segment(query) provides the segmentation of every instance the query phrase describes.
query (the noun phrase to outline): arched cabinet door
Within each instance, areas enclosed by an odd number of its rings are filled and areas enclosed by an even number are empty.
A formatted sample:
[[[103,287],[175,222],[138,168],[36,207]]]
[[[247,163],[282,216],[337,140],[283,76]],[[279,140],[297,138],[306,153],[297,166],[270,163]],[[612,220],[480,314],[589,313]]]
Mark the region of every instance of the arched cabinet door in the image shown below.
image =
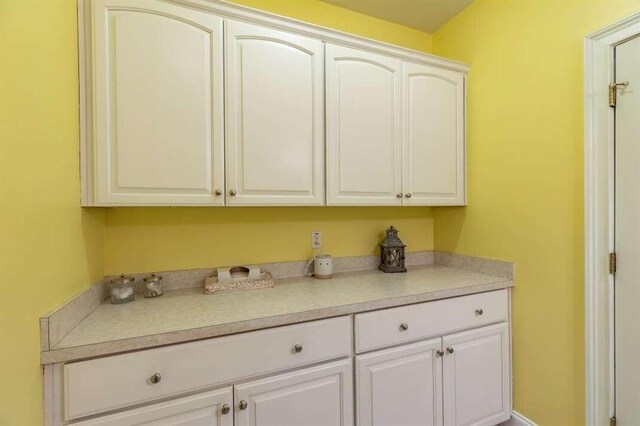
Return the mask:
[[[94,142],[87,154],[95,159],[92,181],[95,205],[172,205],[224,204],[223,93],[222,18],[159,0],[95,0],[92,4],[93,111],[92,132]]]
[[[402,178],[401,173],[401,60],[354,49],[327,44],[326,52],[327,198],[327,205],[401,205]]]
[[[324,50],[322,41],[254,25],[227,20],[225,24],[226,55],[227,137],[226,145],[227,161],[227,205],[322,205],[324,201],[324,101]]]
[[[403,188],[405,205],[463,205],[465,201],[465,178],[464,75],[458,72],[405,62],[403,66]]]

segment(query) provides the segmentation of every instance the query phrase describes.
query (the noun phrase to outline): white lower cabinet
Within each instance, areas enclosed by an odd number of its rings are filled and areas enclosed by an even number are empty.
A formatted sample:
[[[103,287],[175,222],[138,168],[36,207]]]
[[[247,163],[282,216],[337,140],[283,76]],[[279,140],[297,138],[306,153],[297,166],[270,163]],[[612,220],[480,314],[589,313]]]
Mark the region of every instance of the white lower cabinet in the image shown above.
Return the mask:
[[[357,408],[358,426],[423,426],[427,425],[462,426],[493,426],[509,419],[511,409],[510,378],[509,325],[502,323],[426,341],[356,356]]]
[[[52,372],[53,403],[46,425],[83,425],[298,426],[394,426],[493,426],[509,419],[511,410],[509,299],[508,289],[495,291],[320,320],[87,360],[54,365]]]
[[[235,417],[235,426],[346,426],[353,425],[353,394],[352,363],[350,359],[333,363],[250,382],[236,386],[234,391],[236,404]]]
[[[494,425],[509,419],[511,411],[509,329],[508,322],[443,337],[444,356],[443,368],[444,387],[444,426],[472,425],[481,426]]]
[[[170,426],[174,425],[189,426],[233,426],[233,417],[230,413],[233,403],[231,386],[226,388],[180,399],[156,404],[94,419],[73,423],[74,426],[123,426],[146,425],[157,425]]]
[[[376,352],[356,357],[357,407],[357,425],[362,426],[425,426],[442,424],[442,359],[439,355],[442,346],[441,338]]]

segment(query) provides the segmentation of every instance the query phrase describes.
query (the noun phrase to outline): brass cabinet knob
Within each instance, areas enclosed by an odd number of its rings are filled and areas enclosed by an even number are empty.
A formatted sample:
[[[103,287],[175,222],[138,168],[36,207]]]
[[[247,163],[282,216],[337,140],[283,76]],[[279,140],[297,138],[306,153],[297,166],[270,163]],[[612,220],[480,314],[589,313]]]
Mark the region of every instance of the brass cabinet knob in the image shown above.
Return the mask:
[[[230,411],[230,406],[228,404],[224,404],[221,409],[221,413],[224,415],[228,414]]]
[[[218,196],[222,195],[223,193],[224,192],[220,189],[216,189],[215,191],[215,195]]]
[[[160,382],[162,378],[161,374],[159,373],[155,373],[149,379],[152,384],[156,384]]]
[[[240,410],[244,410],[248,407],[248,403],[244,400],[241,400],[239,403],[239,408]]]
[[[232,189],[229,192],[229,193],[231,196],[235,196],[237,194],[236,190]]]
[[[411,198],[412,196],[412,194],[410,193],[408,193],[406,194],[405,195],[406,198]]]
[[[294,347],[294,352],[297,353],[301,353],[303,349],[303,346],[299,344],[296,344]]]
[[[444,351],[440,350],[439,348],[436,352],[437,357],[441,357],[444,356]]]
[[[483,309],[476,309],[475,312],[476,315],[479,316],[483,315],[484,311],[483,313]]]
[[[452,354],[454,353],[454,348],[452,347],[447,347],[446,349],[447,353]]]
[[[408,328],[408,324],[404,323],[403,322],[400,326],[400,330],[403,331],[407,331],[409,327]]]
[[[399,193],[395,196],[398,198],[402,198],[403,196],[403,194],[401,193]]]

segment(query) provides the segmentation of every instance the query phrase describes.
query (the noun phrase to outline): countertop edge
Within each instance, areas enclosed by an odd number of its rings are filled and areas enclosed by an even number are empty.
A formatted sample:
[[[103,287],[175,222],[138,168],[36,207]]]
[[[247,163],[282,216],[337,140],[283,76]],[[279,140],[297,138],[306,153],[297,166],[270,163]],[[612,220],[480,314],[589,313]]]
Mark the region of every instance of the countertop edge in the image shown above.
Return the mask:
[[[489,283],[452,289],[442,290],[384,299],[299,312],[238,322],[170,332],[67,348],[53,349],[41,352],[41,365],[75,361],[91,358],[116,354],[205,339],[310,321],[345,315],[355,314],[373,310],[389,308],[467,295],[510,288],[514,287],[515,283],[513,279],[504,279]]]

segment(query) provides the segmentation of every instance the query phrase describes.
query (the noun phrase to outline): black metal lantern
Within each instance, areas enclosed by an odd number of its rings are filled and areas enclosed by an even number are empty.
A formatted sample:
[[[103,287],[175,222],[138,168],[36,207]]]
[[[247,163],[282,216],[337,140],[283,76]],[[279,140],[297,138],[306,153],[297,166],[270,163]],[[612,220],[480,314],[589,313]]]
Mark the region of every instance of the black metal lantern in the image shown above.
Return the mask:
[[[406,272],[407,270],[405,266],[405,246],[398,236],[398,231],[395,227],[391,226],[386,230],[386,235],[384,239],[380,244],[380,256],[381,254],[379,269],[386,273]]]

